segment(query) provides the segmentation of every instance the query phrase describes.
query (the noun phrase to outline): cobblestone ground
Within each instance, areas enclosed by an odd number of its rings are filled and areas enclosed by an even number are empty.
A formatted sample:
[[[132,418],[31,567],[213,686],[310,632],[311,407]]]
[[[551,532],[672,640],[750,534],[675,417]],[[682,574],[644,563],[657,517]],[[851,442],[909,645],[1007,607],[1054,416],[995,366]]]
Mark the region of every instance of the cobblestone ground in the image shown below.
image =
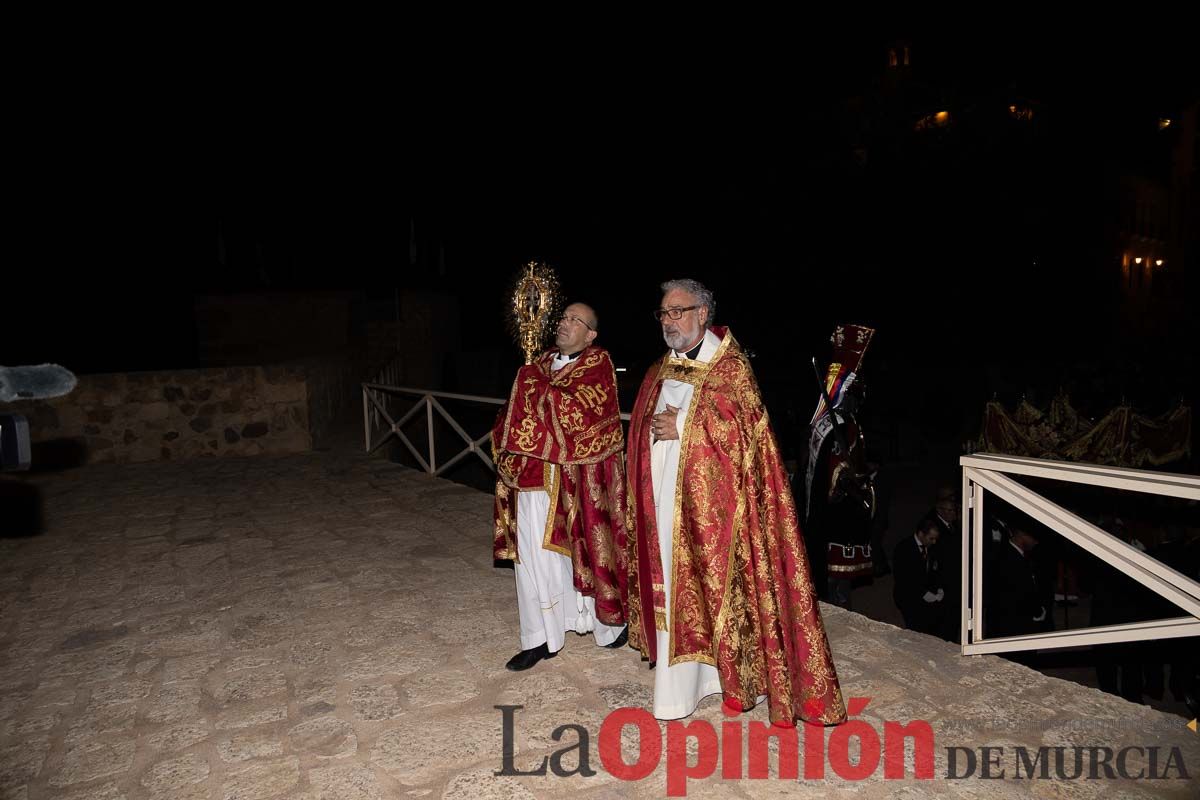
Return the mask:
[[[558,658],[516,675],[502,668],[517,646],[512,572],[494,567],[490,555],[490,496],[383,462],[342,452],[306,456],[96,467],[28,478],[45,498],[45,533],[36,537],[0,541],[0,798],[229,800],[402,798],[657,797],[666,794],[665,755],[648,778],[622,782],[603,769],[597,749],[601,721],[612,709],[649,703],[653,676],[632,650],[609,651],[573,635]],[[1180,719],[990,657],[963,659],[952,646],[830,607],[825,615],[845,694],[871,698],[861,717],[881,732],[885,721],[930,720],[937,735],[933,780],[887,780],[882,764],[863,780],[846,780],[827,765],[824,778],[800,782],[783,779],[722,779],[718,774],[687,783],[688,797],[1194,797],[1196,781],[1137,780],[1067,780],[1013,780],[1014,746],[1159,746],[1158,771],[1176,746],[1192,779],[1200,778],[1200,739]],[[587,731],[591,776],[495,776],[502,765],[502,716],[494,705],[524,705],[515,716],[513,766],[525,772],[579,739],[577,728],[552,738],[555,727],[574,722]],[[946,747],[1004,747],[1005,780],[962,779],[946,780]],[[694,719],[723,722],[717,699],[708,699]],[[1128,757],[1128,773],[1148,766],[1149,750]],[[560,759],[565,771],[579,765],[578,747]],[[623,742],[627,760],[636,759],[632,727]],[[737,721],[766,719],[760,707]]]

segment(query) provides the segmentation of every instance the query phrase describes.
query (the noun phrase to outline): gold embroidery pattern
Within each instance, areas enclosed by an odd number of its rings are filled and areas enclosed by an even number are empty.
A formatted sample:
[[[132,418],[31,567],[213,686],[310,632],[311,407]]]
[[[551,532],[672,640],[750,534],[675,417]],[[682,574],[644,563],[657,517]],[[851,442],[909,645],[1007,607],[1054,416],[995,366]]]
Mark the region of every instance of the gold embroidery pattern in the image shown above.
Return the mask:
[[[559,387],[570,387],[576,379],[581,378],[586,371],[603,363],[605,359],[605,353],[599,350],[595,350],[581,357],[575,361],[569,363],[552,377],[552,385]]]
[[[660,383],[668,375],[679,375],[673,379],[693,383],[695,389],[685,417],[680,448],[680,458],[676,481],[671,538],[672,544],[672,565],[662,564],[663,571],[672,570],[672,597],[665,599],[670,605],[670,623],[668,654],[668,664],[672,665],[680,661],[700,661],[713,664],[710,632],[702,613],[702,599],[688,589],[681,593],[680,586],[689,582],[680,578],[684,575],[691,575],[693,571],[691,548],[681,547],[680,529],[683,518],[682,512],[685,495],[690,503],[697,499],[704,507],[710,503],[712,491],[720,491],[722,484],[697,486],[695,492],[684,492],[684,480],[689,466],[700,461],[693,453],[691,445],[696,426],[692,424],[697,410],[717,387],[705,387],[704,382],[710,371],[726,354],[732,341],[732,336],[726,336],[708,362],[697,362],[685,359],[665,358],[659,372]],[[676,630],[696,630],[698,642],[690,642],[689,655],[677,656]],[[705,508],[697,508],[697,522],[706,517]]]
[[[556,526],[555,523],[559,510],[561,482],[561,470],[555,469],[547,463],[546,468],[547,473],[553,472],[552,476],[548,474],[547,489],[550,498],[550,502],[544,527],[542,546],[543,548],[571,558],[571,549],[558,544],[553,541]]]
[[[510,453],[504,452],[498,454],[493,450],[493,460],[496,467],[497,473],[503,485],[517,487],[517,472],[514,461],[518,457]]]
[[[618,426],[607,433],[597,436],[589,441],[581,441],[577,443],[573,456],[576,460],[588,458],[613,449],[619,449],[623,442],[623,430]]]
[[[585,425],[583,413],[580,409],[572,407],[572,399],[570,394],[564,393],[559,401],[558,410],[558,416],[562,423],[563,428],[567,433],[574,434],[578,433],[584,429]]]
[[[537,440],[541,438],[542,434],[536,431],[537,424],[533,416],[525,416],[515,431],[517,446],[528,453],[534,451],[537,445]],[[524,393],[524,410],[527,415],[533,415],[531,397],[537,392],[536,379],[528,378],[524,381],[528,388]]]
[[[515,541],[516,530],[513,510],[515,499],[510,490],[503,482],[498,481],[496,485],[494,517],[494,543],[493,554],[494,558],[499,560],[510,559],[519,562]]]
[[[600,384],[589,385],[580,385],[576,391],[582,404],[591,411],[597,411],[608,401],[609,395]]]
[[[699,662],[715,665],[721,677],[723,692],[749,706],[758,695],[767,694],[772,722],[800,717],[831,724],[845,719],[845,709],[811,581],[795,508],[769,419],[748,360],[728,333],[708,366],[665,358],[656,377],[692,382],[695,388],[684,424],[674,510],[671,565],[672,587],[668,663]],[[661,610],[655,608],[656,626],[665,625]],[[639,452],[648,452],[648,445],[639,442]],[[639,647],[646,650],[638,628]]]
[[[596,599],[596,618],[609,625],[626,623],[628,560],[624,551],[628,540],[622,448],[623,436],[616,405],[615,372],[606,351],[593,347],[558,371],[552,372],[553,352],[519,370],[506,408],[492,433],[493,454],[503,491],[496,494],[494,552],[516,558],[515,500],[519,491],[545,490],[551,498],[541,538],[541,547],[571,557],[575,570],[575,583],[581,592]]]
[[[698,387],[703,383],[718,356],[715,354],[709,362],[701,362],[687,359],[665,358],[660,368],[659,380],[674,380],[690,384]]]

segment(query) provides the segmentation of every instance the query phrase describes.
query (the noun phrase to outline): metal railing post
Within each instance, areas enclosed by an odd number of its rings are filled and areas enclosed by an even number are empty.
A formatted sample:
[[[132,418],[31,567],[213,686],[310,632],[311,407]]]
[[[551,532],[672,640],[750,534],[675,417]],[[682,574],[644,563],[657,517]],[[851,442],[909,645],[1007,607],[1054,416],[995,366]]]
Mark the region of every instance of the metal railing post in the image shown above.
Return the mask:
[[[371,434],[369,410],[368,390],[364,387],[362,390],[363,412],[365,449],[367,453],[371,451]]]
[[[428,472],[432,475],[436,474],[436,466],[435,443],[433,424],[433,397],[427,394],[424,399],[426,406],[429,452],[429,468]]]

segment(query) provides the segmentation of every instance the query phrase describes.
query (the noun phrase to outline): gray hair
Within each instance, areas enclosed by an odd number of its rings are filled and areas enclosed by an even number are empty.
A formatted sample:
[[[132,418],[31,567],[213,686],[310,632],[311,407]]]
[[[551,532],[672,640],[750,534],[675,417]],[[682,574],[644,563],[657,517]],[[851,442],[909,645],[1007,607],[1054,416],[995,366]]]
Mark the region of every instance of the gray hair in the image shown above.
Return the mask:
[[[697,306],[707,306],[708,312],[703,324],[706,328],[711,325],[715,315],[715,300],[712,292],[702,284],[692,279],[685,278],[669,280],[661,284],[661,289],[664,295],[673,290],[682,290],[696,297]]]

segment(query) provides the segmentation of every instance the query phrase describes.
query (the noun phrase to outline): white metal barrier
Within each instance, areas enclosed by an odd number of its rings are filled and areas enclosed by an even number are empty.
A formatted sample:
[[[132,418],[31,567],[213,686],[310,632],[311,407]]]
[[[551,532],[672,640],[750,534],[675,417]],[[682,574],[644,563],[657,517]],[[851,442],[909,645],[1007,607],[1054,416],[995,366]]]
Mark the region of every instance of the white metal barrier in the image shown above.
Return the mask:
[[[1200,477],[1195,476],[999,455],[980,454],[962,457],[961,643],[963,655],[1007,652],[1200,635],[1200,584],[1006,476],[1021,475],[1200,501]],[[989,639],[985,638],[983,601],[984,519],[984,496],[989,491],[1174,604],[1190,615],[1171,619]]]

